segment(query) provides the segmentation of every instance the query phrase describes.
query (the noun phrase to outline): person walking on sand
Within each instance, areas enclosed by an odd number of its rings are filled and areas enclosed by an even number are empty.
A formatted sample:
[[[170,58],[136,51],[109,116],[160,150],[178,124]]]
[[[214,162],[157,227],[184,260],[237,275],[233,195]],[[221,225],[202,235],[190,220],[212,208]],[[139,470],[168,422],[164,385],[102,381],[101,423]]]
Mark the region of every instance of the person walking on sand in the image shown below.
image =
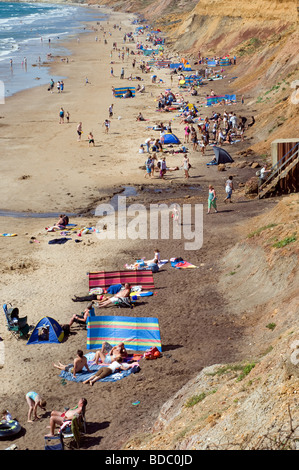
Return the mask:
[[[70,115],[71,114],[67,111],[65,115],[67,123],[69,123]]]
[[[110,121],[107,119],[106,119],[103,124],[103,125],[105,128],[105,133],[107,134],[109,133],[110,125]]]
[[[216,200],[217,202],[216,193],[214,187],[211,185],[209,185],[209,189],[208,204],[208,211],[207,213],[209,214],[211,210],[211,207],[213,207],[216,213],[218,212],[217,209]]]
[[[64,123],[64,110],[61,106],[59,114],[59,123],[62,124]]]
[[[159,161],[160,165],[160,178],[163,179],[164,179],[165,173],[166,175],[167,167],[165,157],[161,157],[163,158]]]
[[[187,124],[184,129],[185,133],[185,136],[184,143],[188,143],[189,142],[189,138],[191,131],[189,125]]]
[[[189,162],[189,158],[187,154],[185,154],[184,157],[183,163],[183,167],[185,175],[185,178],[188,179],[190,175],[189,174],[190,163]]]
[[[154,161],[151,156],[149,156],[145,163],[146,168],[146,172],[144,176],[145,178],[147,177],[152,178],[153,176]]]
[[[88,145],[90,148],[91,143],[94,147],[95,145],[94,137],[91,131],[88,135]]]
[[[76,140],[81,141],[82,129],[82,122],[79,122],[78,127],[77,125],[77,129],[78,139]]]
[[[39,394],[33,391],[31,391],[26,394],[26,400],[29,407],[28,415],[28,419],[27,422],[32,423],[33,421],[40,418],[37,415],[37,408],[39,407],[45,411],[46,409],[46,401],[41,398]],[[31,419],[32,413],[33,415],[33,420]]]
[[[225,190],[227,195],[225,199],[224,200],[225,204],[227,202],[232,202],[231,198],[232,194],[233,189],[234,191],[233,182],[233,177],[231,176],[230,175],[227,181],[226,180]]]

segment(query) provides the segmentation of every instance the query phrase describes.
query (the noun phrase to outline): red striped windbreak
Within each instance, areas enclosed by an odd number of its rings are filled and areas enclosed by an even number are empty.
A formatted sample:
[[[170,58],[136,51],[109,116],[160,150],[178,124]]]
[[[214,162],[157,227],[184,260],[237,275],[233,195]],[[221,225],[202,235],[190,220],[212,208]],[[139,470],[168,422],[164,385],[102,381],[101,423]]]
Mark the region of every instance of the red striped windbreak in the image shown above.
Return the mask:
[[[145,290],[155,288],[154,284],[153,275],[151,271],[118,271],[110,272],[100,271],[98,272],[93,272],[89,273],[89,290],[93,288],[107,288],[112,285],[117,284],[123,284],[128,283],[132,286],[139,285]]]

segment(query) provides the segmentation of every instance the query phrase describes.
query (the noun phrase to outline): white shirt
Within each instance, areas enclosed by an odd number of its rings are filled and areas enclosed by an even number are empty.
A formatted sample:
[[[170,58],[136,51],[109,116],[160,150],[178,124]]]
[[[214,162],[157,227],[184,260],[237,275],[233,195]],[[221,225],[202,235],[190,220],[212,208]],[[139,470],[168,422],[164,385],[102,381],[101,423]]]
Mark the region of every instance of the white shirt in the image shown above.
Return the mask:
[[[113,374],[117,369],[121,367],[121,364],[116,361],[114,361],[108,366],[112,371]]]

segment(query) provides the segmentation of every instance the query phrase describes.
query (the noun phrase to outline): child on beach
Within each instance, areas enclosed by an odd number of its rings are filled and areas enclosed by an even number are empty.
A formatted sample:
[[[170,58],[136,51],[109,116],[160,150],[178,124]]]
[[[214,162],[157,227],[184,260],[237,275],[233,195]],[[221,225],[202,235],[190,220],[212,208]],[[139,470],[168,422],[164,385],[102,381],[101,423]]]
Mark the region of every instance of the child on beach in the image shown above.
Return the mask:
[[[78,127],[77,125],[77,129],[78,139],[76,140],[81,141],[82,129],[82,122],[79,122]]]
[[[105,127],[105,133],[108,134],[110,127],[110,121],[107,119],[106,119],[103,124],[103,127]]]
[[[38,419],[39,419],[37,415],[37,408],[39,407],[43,409],[44,410],[46,410],[46,401],[41,398],[39,394],[33,391],[31,391],[26,394],[26,400],[29,407],[28,416],[28,422],[31,423],[33,422],[31,418],[32,414],[34,415],[33,420]]]
[[[89,145],[89,148],[92,143],[94,147],[95,145],[94,138],[92,132],[90,132],[88,136],[88,147]]]

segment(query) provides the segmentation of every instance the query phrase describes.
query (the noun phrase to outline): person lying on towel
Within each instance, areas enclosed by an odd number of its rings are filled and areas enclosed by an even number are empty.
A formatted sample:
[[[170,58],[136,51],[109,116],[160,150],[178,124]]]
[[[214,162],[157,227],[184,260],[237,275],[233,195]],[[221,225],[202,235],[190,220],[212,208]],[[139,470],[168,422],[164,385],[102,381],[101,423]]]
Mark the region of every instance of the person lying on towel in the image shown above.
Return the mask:
[[[100,300],[98,303],[98,308],[107,307],[111,305],[117,305],[120,301],[124,300],[128,302],[130,302],[130,284],[126,283],[123,289],[111,297],[107,299]]]
[[[88,384],[92,386],[95,382],[108,376],[120,370],[127,370],[133,367],[135,365],[133,364],[122,364],[122,359],[120,355],[115,357],[115,359],[112,363],[107,366],[101,367],[97,372],[96,370],[95,374],[85,381],[82,383],[87,384]]]
[[[97,365],[101,362],[105,364],[109,364],[114,361],[115,361],[116,356],[120,356],[123,359],[127,358],[128,354],[126,349],[124,343],[122,342],[117,345],[113,347],[109,343],[105,341],[102,346],[102,348],[95,353],[94,361]]]

